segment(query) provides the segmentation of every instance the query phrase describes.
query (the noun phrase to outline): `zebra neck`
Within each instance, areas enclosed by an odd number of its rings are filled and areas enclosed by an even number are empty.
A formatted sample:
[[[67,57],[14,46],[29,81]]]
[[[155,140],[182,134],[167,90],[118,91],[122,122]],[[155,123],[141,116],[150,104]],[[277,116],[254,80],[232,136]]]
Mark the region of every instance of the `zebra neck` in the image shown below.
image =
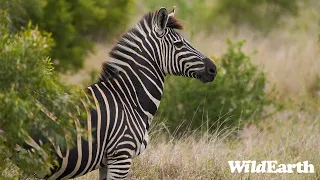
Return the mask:
[[[113,78],[109,79],[106,83],[110,83],[114,88],[120,96],[124,102],[130,103],[130,105],[142,118],[148,128],[159,106],[161,98],[163,93],[164,81],[164,75],[158,65],[153,61],[149,61],[143,58],[139,58],[136,54],[136,56],[127,56],[122,54],[121,58],[112,57],[109,66],[117,70],[119,74]]]

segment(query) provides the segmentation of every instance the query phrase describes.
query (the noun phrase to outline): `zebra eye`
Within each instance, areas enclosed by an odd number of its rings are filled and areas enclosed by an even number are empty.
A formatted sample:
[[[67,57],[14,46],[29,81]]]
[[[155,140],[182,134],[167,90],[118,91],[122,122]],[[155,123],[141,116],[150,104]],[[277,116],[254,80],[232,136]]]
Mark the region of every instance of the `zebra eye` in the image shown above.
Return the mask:
[[[185,44],[183,42],[179,40],[180,41],[176,41],[172,44],[176,45],[174,46],[178,48],[183,48],[181,47]]]

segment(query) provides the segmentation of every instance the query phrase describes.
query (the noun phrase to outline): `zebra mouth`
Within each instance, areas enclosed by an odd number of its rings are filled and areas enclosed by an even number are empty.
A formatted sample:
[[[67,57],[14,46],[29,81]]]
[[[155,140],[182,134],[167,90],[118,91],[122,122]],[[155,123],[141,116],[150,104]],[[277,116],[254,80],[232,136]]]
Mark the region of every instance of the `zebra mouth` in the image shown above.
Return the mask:
[[[198,74],[198,78],[196,78],[202,82],[202,83],[206,83],[214,81],[215,77],[216,76],[209,75],[205,73],[200,73],[202,74]]]
[[[216,77],[217,73],[216,65],[208,58],[207,58],[203,59],[203,60],[205,67],[206,68],[202,70],[198,72],[197,73],[198,78],[201,82],[205,83],[214,81],[215,77]]]
[[[214,81],[214,80],[216,76],[217,75],[213,74],[208,73],[205,69],[197,72],[196,71],[194,78],[195,78],[202,82],[202,83],[206,83]]]

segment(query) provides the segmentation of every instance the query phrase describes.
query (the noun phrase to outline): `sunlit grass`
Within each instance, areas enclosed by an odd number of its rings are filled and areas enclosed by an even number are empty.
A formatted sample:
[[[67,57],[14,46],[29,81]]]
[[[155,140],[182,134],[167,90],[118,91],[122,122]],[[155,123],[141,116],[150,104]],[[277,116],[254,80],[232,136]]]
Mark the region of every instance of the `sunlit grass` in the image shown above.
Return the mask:
[[[134,159],[128,179],[243,179],[247,178],[256,179],[315,179],[320,178],[320,151],[320,115],[315,113],[310,113],[306,111],[301,111],[296,109],[279,113],[273,117],[266,120],[257,125],[249,124],[242,130],[238,130],[232,134],[226,132],[219,134],[205,134],[199,137],[196,133],[192,133],[181,138],[177,139],[173,137],[160,135],[164,133],[153,134],[151,143],[145,153]],[[308,161],[314,165],[316,174],[300,174],[296,173],[290,174],[250,174],[240,173],[231,174],[228,162],[229,160],[254,160],[258,161],[267,160],[276,160],[280,163],[294,163]],[[98,179],[98,173],[95,172],[76,180],[93,179]]]

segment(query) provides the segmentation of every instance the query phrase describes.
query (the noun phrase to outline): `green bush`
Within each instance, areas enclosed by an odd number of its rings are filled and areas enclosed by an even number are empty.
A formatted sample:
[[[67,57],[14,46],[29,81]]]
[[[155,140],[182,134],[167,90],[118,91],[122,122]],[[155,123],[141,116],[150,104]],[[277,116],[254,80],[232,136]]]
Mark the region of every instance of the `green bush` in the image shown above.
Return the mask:
[[[93,40],[104,39],[118,31],[125,26],[128,21],[131,14],[132,4],[133,0],[119,0],[115,1],[111,0],[30,0],[26,1],[16,0],[0,0],[0,9],[7,9],[12,22],[11,31],[19,31],[21,26],[26,27],[30,19],[34,25],[38,25],[39,29],[52,33],[55,44],[50,54],[57,69],[60,70],[75,70],[82,67],[84,59],[89,52],[93,49]]]
[[[250,61],[250,57],[240,50],[245,41],[234,43],[228,41],[229,47],[226,53],[220,59],[217,64],[218,74],[215,81],[211,83],[203,84],[199,80],[192,79],[169,77],[166,78],[166,84],[162,101],[156,118],[166,120],[171,130],[175,130],[179,126],[181,131],[188,127],[193,130],[205,125],[204,129],[210,128],[212,130],[219,128],[234,126],[238,126],[251,119],[255,120],[261,118],[265,106],[273,103],[267,96],[265,92],[266,78],[265,74],[259,70],[257,66],[253,65]]]
[[[77,88],[67,87],[60,83],[58,76],[54,73],[52,65],[48,56],[53,41],[49,35],[43,34],[36,29],[32,29],[30,24],[26,29],[16,34],[9,33],[9,24],[7,15],[0,10],[0,153],[0,177],[6,169],[8,156],[13,162],[17,162],[22,171],[27,174],[33,173],[37,171],[42,172],[48,172],[54,161],[51,155],[53,150],[46,141],[47,139],[41,137],[51,137],[56,145],[59,144],[63,149],[68,145],[72,145],[72,137],[75,137],[75,126],[74,122],[75,116],[70,116],[68,112],[76,112],[76,105],[80,104],[81,92]],[[25,140],[29,135],[33,137],[37,137],[43,140],[41,146],[44,150],[37,150],[29,151],[22,149],[17,153],[17,145],[23,147]],[[79,118],[86,115],[79,114]],[[70,95],[66,92],[75,92]],[[45,152],[48,156],[44,156]]]

